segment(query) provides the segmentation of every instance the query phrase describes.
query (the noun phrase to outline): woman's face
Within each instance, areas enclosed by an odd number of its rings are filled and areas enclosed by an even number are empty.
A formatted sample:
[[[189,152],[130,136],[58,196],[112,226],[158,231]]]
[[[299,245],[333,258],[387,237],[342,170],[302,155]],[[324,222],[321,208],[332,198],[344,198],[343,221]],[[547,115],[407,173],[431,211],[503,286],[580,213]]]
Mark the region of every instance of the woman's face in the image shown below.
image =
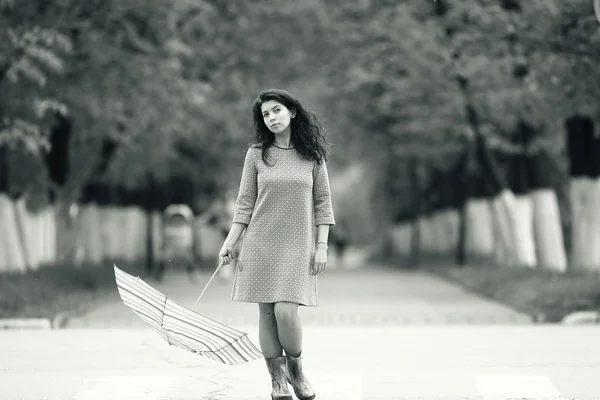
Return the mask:
[[[291,120],[295,115],[294,111],[287,108],[277,101],[269,100],[262,104],[261,109],[263,120],[268,129],[275,134],[279,134],[282,133],[289,128]]]

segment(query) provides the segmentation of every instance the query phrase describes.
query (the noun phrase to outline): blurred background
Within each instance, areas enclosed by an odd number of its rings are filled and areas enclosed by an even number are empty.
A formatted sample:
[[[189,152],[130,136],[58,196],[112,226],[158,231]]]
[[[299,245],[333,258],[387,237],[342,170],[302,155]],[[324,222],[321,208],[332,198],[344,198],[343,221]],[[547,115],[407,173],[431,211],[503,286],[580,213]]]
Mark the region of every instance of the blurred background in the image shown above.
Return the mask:
[[[223,0],[26,0],[0,0],[0,271],[5,315],[17,314],[22,300],[21,282],[42,287],[40,276],[59,270],[61,277],[75,273],[91,287],[98,287],[97,267],[119,262],[155,276],[168,235],[190,229],[192,270],[212,269],[230,221],[231,203],[237,193],[246,146],[252,142],[251,106],[259,91],[276,86],[292,92],[305,106],[323,117],[333,152],[328,165],[337,224],[331,231],[332,268],[358,269],[373,261],[387,260],[396,268],[419,268],[425,265],[475,266],[489,274],[496,270],[550,271],[552,281],[573,271],[584,271],[584,281],[600,270],[600,139],[597,126],[600,115],[600,26],[592,0],[357,0],[345,2],[329,0],[231,2]],[[169,205],[185,205],[191,212],[172,222],[165,211]],[[110,267],[105,281],[115,285]]]

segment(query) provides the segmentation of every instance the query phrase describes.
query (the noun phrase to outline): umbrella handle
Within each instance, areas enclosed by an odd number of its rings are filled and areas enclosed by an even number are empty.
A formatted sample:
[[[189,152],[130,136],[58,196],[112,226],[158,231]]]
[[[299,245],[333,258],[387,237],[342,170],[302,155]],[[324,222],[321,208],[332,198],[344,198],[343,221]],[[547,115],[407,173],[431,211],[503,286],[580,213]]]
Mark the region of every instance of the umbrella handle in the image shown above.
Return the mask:
[[[223,261],[221,260],[215,271],[209,280],[206,284],[200,295],[192,307],[192,311],[198,302],[201,298],[216,275],[221,267],[223,266]],[[241,269],[241,264],[239,260],[239,259],[234,256],[231,256],[232,258],[238,260],[238,265],[240,271]]]
[[[201,298],[216,275],[223,264],[223,261],[221,261],[218,266],[215,270],[213,274],[209,280],[206,284],[204,288],[201,293],[192,307],[192,311],[198,302]]]

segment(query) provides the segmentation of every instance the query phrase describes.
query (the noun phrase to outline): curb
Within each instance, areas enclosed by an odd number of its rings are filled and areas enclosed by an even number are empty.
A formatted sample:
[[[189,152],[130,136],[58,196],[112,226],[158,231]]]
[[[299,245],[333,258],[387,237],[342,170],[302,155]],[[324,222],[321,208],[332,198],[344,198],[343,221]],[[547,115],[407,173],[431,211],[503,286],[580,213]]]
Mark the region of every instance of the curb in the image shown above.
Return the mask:
[[[448,274],[439,271],[434,268],[425,268],[423,270],[441,279],[443,279],[467,290],[472,293],[506,306],[520,313],[528,315],[534,324],[542,324],[547,322],[547,317],[544,313],[538,312],[533,312],[532,310],[528,310],[521,306],[513,304],[497,298],[476,287],[464,283]]]
[[[57,313],[52,319],[52,329],[62,329],[66,327],[70,318],[78,314],[79,310],[68,310]]]
[[[84,314],[94,308],[102,304],[110,298],[111,293],[107,292],[91,300],[86,302],[82,305],[73,309],[61,311],[54,315],[52,319],[52,329],[63,329],[67,327],[70,319],[74,317],[80,316]]]
[[[0,329],[9,330],[19,330],[30,329],[45,330],[52,329],[52,321],[47,318],[9,318],[5,319],[0,319]]]
[[[53,318],[12,318],[0,319],[0,329],[9,330],[23,330],[27,329],[32,330],[52,330],[65,328],[70,317],[74,316],[85,310],[68,310],[57,313]]]
[[[561,320],[561,324],[568,325],[595,325],[600,324],[600,311],[577,311],[567,315]]]

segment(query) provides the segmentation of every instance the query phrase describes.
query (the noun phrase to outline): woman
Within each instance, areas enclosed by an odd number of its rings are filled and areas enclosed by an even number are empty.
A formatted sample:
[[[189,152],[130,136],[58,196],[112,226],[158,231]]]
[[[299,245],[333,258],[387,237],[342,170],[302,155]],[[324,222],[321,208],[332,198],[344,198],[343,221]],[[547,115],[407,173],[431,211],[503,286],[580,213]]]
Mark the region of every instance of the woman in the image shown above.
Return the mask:
[[[317,276],[327,268],[327,243],[330,226],[335,225],[326,163],[329,145],[315,116],[303,108],[301,104],[286,91],[274,89],[260,93],[253,106],[253,114],[256,143],[247,150],[231,229],[219,253],[224,266],[231,262],[233,249],[242,232],[246,229],[233,284],[232,300],[259,303],[259,342],[272,381],[272,399],[292,400],[286,381],[290,382],[298,398],[302,400],[315,399],[315,392],[303,372],[301,355],[302,351],[302,333],[297,306],[317,306]]]

